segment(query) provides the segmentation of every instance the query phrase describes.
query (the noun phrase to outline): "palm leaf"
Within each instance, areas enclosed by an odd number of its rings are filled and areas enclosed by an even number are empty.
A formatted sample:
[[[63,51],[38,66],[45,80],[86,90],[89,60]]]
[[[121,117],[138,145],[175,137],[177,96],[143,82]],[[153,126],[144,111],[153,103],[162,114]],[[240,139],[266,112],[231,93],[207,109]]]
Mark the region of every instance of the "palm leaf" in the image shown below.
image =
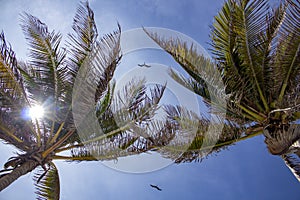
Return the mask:
[[[93,141],[88,143],[83,146],[81,145],[71,148],[71,156],[55,156],[55,159],[65,159],[69,161],[81,162],[82,161],[109,160],[113,160],[121,157],[125,157],[130,155],[134,155],[149,151],[153,149],[163,148],[174,138],[174,134],[175,128],[172,123],[164,122],[150,122],[149,126],[143,127],[138,127],[130,129],[126,131],[121,132],[112,139],[107,137],[100,140]]]
[[[165,87],[156,85],[154,88],[150,88],[150,92],[149,96],[146,92],[146,88],[147,89],[143,80],[139,81],[133,81],[133,80],[126,85],[122,90],[117,92],[110,105],[108,109],[102,114],[98,116],[99,124],[103,131],[100,135],[96,134],[93,135],[94,139],[90,139],[93,141],[97,138],[97,140],[107,137],[113,139],[126,131],[134,133],[137,126],[142,126],[148,123],[154,117],[156,112],[159,108],[159,103],[162,97]]]
[[[75,124],[74,123],[73,117],[70,111],[71,107],[72,100],[72,88],[74,84],[75,79],[80,68],[84,64],[84,60],[88,58],[88,54],[90,54],[95,45],[97,41],[97,30],[96,25],[94,19],[94,14],[89,6],[88,2],[82,2],[77,9],[76,14],[73,20],[73,25],[72,27],[74,31],[72,34],[69,34],[69,41],[67,42],[68,52],[68,56],[67,60],[64,64],[65,68],[64,74],[65,74],[64,78],[66,87],[64,95],[63,104],[59,110],[59,115],[64,117],[64,128],[74,128]],[[71,137],[64,142],[66,144],[75,142],[79,142],[79,136],[76,131]],[[52,139],[54,142],[56,138],[61,139],[68,131],[63,131],[60,133],[56,132],[55,136]],[[59,128],[59,125],[54,125]],[[54,130],[58,130],[55,127]]]
[[[96,115],[99,116],[103,115],[105,112],[109,110],[112,103],[113,97],[115,90],[115,82],[114,82],[110,85],[109,83],[108,88],[105,94],[103,94],[103,97],[97,102],[96,109]]]
[[[275,105],[271,105],[278,97],[279,93],[277,92],[280,90],[282,77],[281,71],[278,67],[274,66],[274,57],[278,43],[276,42],[280,28],[285,18],[286,13],[287,5],[286,3],[280,3],[278,7],[273,10],[269,11],[266,17],[266,21],[267,25],[263,31],[260,34],[259,42],[256,47],[258,56],[261,60],[260,64],[261,66],[264,79],[264,85],[266,88],[265,92],[268,100],[271,104],[270,106],[274,108]]]
[[[129,122],[134,122],[134,124],[141,124],[149,122],[155,116],[156,112],[159,108],[159,103],[163,95],[166,86],[156,85],[152,88],[147,88],[145,84],[144,80],[137,81],[133,80],[124,86],[123,90],[117,93],[115,100],[113,103],[112,109],[115,114],[115,117],[121,124]],[[132,123],[127,123],[130,124]]]
[[[97,75],[97,89],[95,95],[95,103],[101,98],[103,93],[106,89],[109,81],[112,79],[113,73],[118,63],[121,58],[120,53],[120,38],[121,29],[118,24],[118,30],[113,32],[114,33],[104,35],[98,42],[97,37],[98,35],[96,25],[94,19],[94,14],[89,6],[88,1],[80,5],[77,10],[74,20],[73,25],[73,29],[75,33],[69,35],[70,40],[67,45],[70,47],[69,68],[70,73],[73,75],[73,79],[72,83],[74,83],[74,80],[81,66],[88,63],[89,61],[93,62],[93,67],[92,71],[100,75],[100,80]],[[96,56],[94,55],[99,54]]]
[[[74,119],[78,122],[77,126],[78,132],[90,134],[91,133],[97,133],[102,134],[102,130],[90,130],[85,127],[94,127],[98,126],[98,120],[94,114],[97,103],[106,93],[109,85],[114,73],[116,67],[120,59],[120,26],[119,29],[111,34],[106,35],[98,42],[94,43],[92,50],[88,55],[84,61],[77,75],[72,94],[72,98],[73,102],[72,107],[73,115]]]
[[[32,126],[31,122],[23,119],[19,116],[12,116],[12,114],[4,111],[0,111],[0,139],[1,139],[6,143],[11,144],[23,151],[25,151],[31,148],[36,143],[35,138],[36,134],[34,130],[32,130],[33,124]]]
[[[69,58],[69,70],[73,76],[74,80],[76,76],[80,67],[83,64],[84,60],[92,50],[93,47],[97,40],[98,33],[97,32],[97,28],[94,19],[94,14],[90,7],[88,2],[84,2],[86,3],[81,3],[77,9],[76,14],[73,21],[73,27],[74,33],[69,34],[69,40],[68,44],[70,57]]]
[[[279,95],[278,100],[278,104],[282,103],[283,98],[289,96],[293,93],[294,89],[298,87],[298,84],[300,75],[300,33],[299,35],[300,27],[299,19],[300,11],[300,0],[296,0],[294,1],[288,1],[288,6],[285,19],[282,24],[282,28],[279,35],[279,42],[276,50],[275,67],[280,69],[280,72],[282,75],[280,92],[277,94]]]
[[[256,110],[257,113],[261,112],[268,111],[270,102],[279,95],[273,93],[278,86],[276,77],[281,75],[275,68],[271,58],[274,54],[276,43],[276,39],[280,28],[285,18],[286,4],[281,4],[274,11],[269,9],[267,1],[263,0],[255,1],[236,0],[226,2],[219,14],[215,19],[212,34],[212,40],[213,52],[220,64],[227,90],[234,92],[238,91],[242,96],[240,101]],[[242,90],[240,84],[242,82]]]
[[[283,155],[281,156],[287,166],[291,171],[300,183],[300,164],[299,155],[297,159],[294,155],[290,154],[287,154],[289,155]]]
[[[225,93],[225,88],[221,78],[221,74],[218,72],[217,68],[211,60],[200,53],[196,47],[193,44],[189,45],[178,38],[176,39],[166,39],[160,36],[156,33],[149,32],[145,28],[145,31],[150,38],[154,40],[157,44],[174,58],[183,68],[191,77],[193,83],[197,82],[198,91],[201,96],[211,105],[211,108],[218,110],[222,112],[225,110],[223,108],[226,104],[225,100],[229,97]],[[177,79],[177,82],[185,84],[183,79]],[[171,72],[171,73],[176,79],[176,75]]]
[[[25,13],[22,16],[22,28],[30,47],[29,64],[23,66],[22,72],[25,78],[27,87],[27,91],[30,95],[32,103],[37,104],[41,104],[46,109],[47,117],[43,118],[42,122],[36,121],[35,126],[38,131],[37,138],[39,146],[42,142],[53,143],[57,139],[64,125],[64,121],[70,110],[70,106],[69,102],[66,102],[66,93],[69,89],[67,70],[64,65],[65,51],[61,51],[60,48],[61,35],[54,32],[55,31],[49,32],[48,27],[37,18],[29,14]],[[40,137],[43,133],[44,137]]]
[[[51,162],[49,166],[49,169],[45,169],[48,171],[46,171],[43,169],[38,170],[33,179],[35,182],[35,186],[37,197],[38,200],[59,200],[60,198],[60,184],[58,171],[55,165]]]
[[[174,122],[178,124],[178,128],[176,129],[186,134],[187,140],[174,141],[172,145],[162,149],[162,153],[165,157],[173,159],[177,163],[197,161],[201,161],[210,154],[214,154],[219,152],[224,149],[227,149],[230,145],[234,145],[235,143],[255,136],[262,133],[262,128],[255,126],[243,126],[233,123],[229,121],[224,122],[216,117],[210,119],[204,116],[200,117],[191,111],[187,111],[186,108],[170,106],[166,106],[166,110],[170,119],[176,121]]]
[[[34,88],[28,88],[29,92],[33,94],[35,98],[34,100],[40,103],[42,103],[50,98],[53,102],[55,108],[64,90],[64,76],[66,71],[64,67],[61,66],[63,61],[64,61],[65,53],[59,49],[61,39],[61,35],[54,32],[49,33],[47,26],[43,23],[37,18],[31,15],[24,13],[22,17],[22,28],[30,47],[30,66],[32,66],[32,72],[31,76],[37,86]]]
[[[57,156],[56,158],[60,159],[64,158],[71,161],[92,161],[96,159],[105,160],[115,159],[120,156],[126,156],[140,153],[152,148],[158,144],[154,142],[163,136],[159,135],[167,132],[164,123],[156,124],[152,123],[151,119],[154,117],[166,86],[155,86],[147,91],[144,80],[136,81],[137,80],[132,80],[113,96],[104,112],[99,112],[103,109],[96,111],[101,131],[94,132],[83,139],[81,143],[77,145],[69,146],[58,149],[57,153],[71,149],[71,157],[65,157]],[[103,98],[107,98],[105,95]]]
[[[270,110],[266,98],[264,82],[261,66],[256,63],[261,63],[260,58],[257,53],[256,46],[258,42],[258,36],[264,28],[265,24],[265,19],[264,17],[267,13],[269,8],[266,0],[248,1],[250,0],[240,0],[237,4],[235,12],[236,15],[235,20],[235,24],[236,34],[238,35],[237,42],[239,46],[238,51],[240,55],[242,62],[241,66],[244,72],[245,80],[251,84],[253,88],[251,96],[246,96],[250,99],[260,99],[266,111]]]
[[[226,105],[227,107],[227,114],[232,120],[245,122],[247,121],[242,113],[240,108],[234,104],[236,100],[237,94],[226,95],[225,87],[220,77],[227,77],[223,74],[220,74],[217,72],[218,68],[209,59],[198,53],[197,49],[192,45],[188,47],[186,43],[183,42],[178,39],[165,39],[161,37],[157,34],[148,32],[145,30],[148,35],[166,51],[173,56],[176,61],[182,66],[191,77],[192,78],[187,78],[181,75],[176,74],[171,70],[169,74],[171,75],[173,79],[183,86],[201,96],[206,103],[210,107],[210,112],[215,113],[221,114],[226,112]],[[263,117],[258,114],[260,113],[251,112],[251,114],[260,119]],[[227,92],[233,91],[227,88],[226,88]],[[225,80],[229,81],[225,78]],[[229,101],[226,103],[225,101]]]
[[[237,5],[235,1],[226,1],[216,17],[215,15],[214,23],[212,27],[211,40],[212,52],[219,63],[219,68],[221,71],[224,81],[226,84],[226,88],[229,93],[234,93],[247,86],[247,82],[245,82],[240,66],[241,65],[241,61],[238,55],[237,46],[238,48],[237,39],[237,35],[235,25],[236,18],[235,11]]]
[[[193,44],[189,45],[185,42],[181,41],[179,38],[175,39],[168,39],[161,37],[158,33],[153,33],[145,29],[144,30],[147,35],[152,39],[163,49],[173,57],[187,72],[191,77],[197,81],[205,86],[206,83],[210,85],[205,87],[218,87],[213,85],[220,81],[212,72],[216,70],[214,65],[209,59],[204,57],[203,55],[198,53],[197,48],[193,46]]]
[[[103,66],[102,65],[103,69],[102,72],[98,81],[95,96],[95,102],[96,102],[101,98],[103,93],[107,88],[109,82],[113,77],[114,72],[122,57],[120,53],[121,49],[120,44],[121,28],[119,24],[118,25],[118,30],[113,32],[112,34],[108,34],[103,37],[100,42],[99,49],[102,54],[102,60],[98,60],[100,67],[103,62],[107,64]],[[108,49],[112,49],[109,52]],[[107,46],[105,47],[103,49],[103,46]]]
[[[18,65],[16,57],[14,52],[10,46],[5,39],[3,31],[0,35],[0,82],[1,106],[2,110],[6,108],[7,109],[13,109],[17,106],[18,111],[20,106],[28,106],[27,97],[23,84],[23,80],[21,75],[18,69]]]
[[[31,127],[32,124],[28,121],[26,116],[24,116],[24,108],[30,106],[24,86],[23,82],[23,78],[18,68],[18,63],[14,52],[11,47],[7,44],[3,32],[0,35],[0,101],[0,138],[9,143],[14,145],[20,149],[25,150],[30,147],[33,140],[34,132]]]
[[[186,88],[202,97],[205,102],[210,103],[211,101],[211,99],[210,94],[206,85],[204,81],[199,82],[192,78],[187,78],[171,69],[169,71],[170,76],[178,83]]]
[[[112,77],[116,67],[120,59],[120,26],[119,29],[111,34],[106,35],[98,42],[94,44],[90,53],[89,53],[81,67],[81,71],[78,75],[74,84],[74,88],[79,88],[73,91],[73,99],[77,100],[79,96],[83,96],[88,95],[83,101],[90,99],[92,104],[95,105],[99,99],[105,92]],[[88,97],[92,97],[91,99]]]

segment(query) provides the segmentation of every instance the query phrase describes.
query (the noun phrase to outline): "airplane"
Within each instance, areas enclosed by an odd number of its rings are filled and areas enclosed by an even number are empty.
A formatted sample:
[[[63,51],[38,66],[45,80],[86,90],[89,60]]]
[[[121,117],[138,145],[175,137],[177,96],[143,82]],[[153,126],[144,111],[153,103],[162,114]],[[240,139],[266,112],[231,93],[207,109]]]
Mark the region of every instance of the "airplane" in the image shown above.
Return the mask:
[[[138,64],[139,67],[148,67],[148,68],[152,66],[148,65],[144,62],[144,64]]]
[[[160,191],[161,191],[163,190],[156,185],[154,185],[150,184],[150,186]]]

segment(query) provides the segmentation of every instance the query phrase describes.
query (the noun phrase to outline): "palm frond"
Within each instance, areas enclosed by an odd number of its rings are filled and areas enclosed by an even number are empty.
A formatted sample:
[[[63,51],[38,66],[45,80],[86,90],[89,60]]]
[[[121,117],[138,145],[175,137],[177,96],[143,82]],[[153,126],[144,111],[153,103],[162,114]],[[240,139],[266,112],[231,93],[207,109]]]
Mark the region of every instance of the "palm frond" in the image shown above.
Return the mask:
[[[181,74],[179,74],[173,70],[171,68],[169,71],[170,76],[178,83],[193,92],[194,92],[203,98],[204,101],[208,103],[212,101],[211,100],[210,94],[208,90],[204,81],[199,82],[192,78],[187,78]]]
[[[279,95],[273,94],[274,88],[278,87],[276,77],[280,75],[274,67],[272,59],[279,30],[285,18],[286,8],[286,3],[281,3],[274,11],[270,9],[267,0],[250,1],[242,0],[233,0],[225,3],[223,8],[215,18],[215,22],[212,28],[212,42],[213,52],[220,64],[220,68],[226,85],[227,92],[239,93],[236,95],[241,96],[240,101],[256,110],[257,113],[262,113],[270,110],[269,105]]]
[[[240,66],[245,77],[244,80],[252,84],[253,93],[247,98],[256,100],[260,99],[261,103],[266,111],[270,109],[267,101],[265,92],[264,79],[261,66],[256,63],[261,63],[260,57],[258,57],[256,45],[258,44],[258,36],[261,31],[265,29],[265,17],[268,12],[269,7],[266,0],[249,1],[247,0],[239,0],[236,7],[235,12],[236,15],[235,20],[235,29],[237,36],[238,34],[237,42],[239,46],[238,51],[240,58],[242,62]]]
[[[73,20],[73,26],[72,26],[74,33],[69,34],[69,41],[68,43],[70,56],[68,66],[69,64],[69,70],[73,77],[74,80],[76,76],[80,67],[83,64],[84,60],[92,50],[93,47],[97,40],[98,33],[97,32],[97,28],[94,19],[94,14],[87,1],[86,3],[81,3],[77,9],[76,14]]]
[[[291,171],[300,183],[300,160],[299,155],[297,159],[296,155],[290,154],[287,155],[283,155],[281,156],[287,166]]]
[[[38,200],[59,200],[60,198],[60,184],[58,171],[55,165],[51,162],[48,169],[41,169],[36,172],[34,177],[32,178],[35,182],[35,186],[37,197]]]
[[[97,103],[96,108],[97,115],[100,115],[106,111],[110,106],[112,102],[114,93],[115,93],[115,88],[116,84],[115,81],[112,81],[111,84],[108,84],[106,92],[102,94],[102,98],[99,99]]]
[[[71,157],[66,158],[71,161],[89,161],[97,159],[100,160],[107,160],[116,159],[119,157],[137,154],[168,143],[166,140],[168,140],[171,129],[175,130],[170,123],[165,122],[155,123],[152,120],[159,106],[158,105],[163,95],[165,86],[156,85],[152,88],[146,88],[144,80],[132,80],[113,96],[112,99],[104,112],[96,111],[101,131],[95,132],[82,140],[80,144],[58,149],[57,153],[63,151],[70,149],[71,151]],[[105,100],[106,96],[103,97]]]
[[[237,16],[235,14],[237,5],[235,1],[226,1],[216,17],[215,15],[214,23],[212,27],[211,38],[212,53],[214,54],[214,58],[219,62],[219,70],[221,71],[226,87],[228,93],[235,93],[241,89],[246,87],[247,83],[244,79],[241,70],[240,66],[242,61],[240,60],[239,55],[237,49],[238,45],[237,42],[238,34],[237,36],[235,25]]]
[[[20,72],[18,67],[19,63],[17,61],[16,56],[10,45],[6,42],[3,31],[0,35],[0,102],[0,139],[4,140],[4,141],[14,145],[21,150],[25,150],[30,147],[34,139],[34,131],[30,128],[32,125],[24,115],[24,108],[30,106],[24,86],[22,74]]]
[[[114,138],[103,138],[100,140],[90,142],[83,145],[78,145],[72,148],[70,152],[71,153],[70,157],[57,156],[56,159],[65,159],[69,161],[74,161],[79,162],[83,161],[106,160],[112,160],[116,159],[120,157],[125,157],[130,155],[134,155],[153,150],[156,150],[160,148],[164,148],[164,146],[169,144],[172,140],[174,136],[176,130],[173,123],[165,122],[161,121],[155,122],[151,121],[148,125],[143,127],[139,126],[132,127],[126,131],[121,132],[117,134]]]
[[[151,32],[145,29],[145,31],[150,38],[154,40],[157,44],[174,58],[192,78],[193,82],[197,82],[198,88],[201,88],[199,92],[201,91],[200,95],[210,104],[212,109],[218,110],[222,112],[224,111],[223,107],[226,106],[226,101],[228,97],[225,92],[225,87],[222,80],[221,75],[217,68],[211,60],[200,53],[199,50],[193,44],[189,45],[185,42],[178,38],[176,39],[171,38],[169,39],[159,36],[159,34]],[[182,79],[180,82],[182,83]]]
[[[163,49],[173,57],[187,72],[192,78],[199,82],[203,84],[209,84],[211,88],[219,86],[221,80],[213,73],[216,69],[214,63],[210,59],[199,53],[197,49],[193,44],[189,45],[185,42],[178,38],[177,39],[169,38],[165,38],[156,33],[151,32],[145,29],[144,30],[147,35],[152,39]]]
[[[197,49],[192,45],[188,47],[186,43],[183,42],[178,39],[165,39],[159,36],[158,34],[149,32],[145,30],[148,35],[158,44],[174,58],[186,71],[191,77],[187,78],[181,75],[176,74],[171,69],[170,75],[179,83],[201,96],[206,103],[210,109],[210,112],[219,114],[226,113],[226,107],[227,105],[227,114],[230,115],[231,119],[235,119],[237,121],[243,120],[245,123],[245,118],[241,113],[240,108],[232,105],[232,99],[236,99],[237,94],[232,90],[226,91],[234,94],[226,95],[225,87],[222,81],[221,77],[225,77],[225,74],[220,74],[217,67],[209,59],[198,53]],[[255,116],[259,116],[257,113]],[[226,80],[228,84],[228,80],[224,79]],[[240,88],[240,83],[238,87]]]
[[[0,98],[1,106],[1,110],[8,109],[13,111],[15,107],[19,107],[16,109],[20,109],[20,106],[28,106],[27,96],[24,89],[22,76],[18,69],[18,64],[15,53],[10,46],[5,39],[3,31],[0,35],[0,88],[1,100]]]
[[[54,143],[61,131],[60,127],[64,125],[64,122],[70,111],[70,102],[66,101],[67,96],[66,93],[70,91],[68,80],[67,68],[64,63],[65,61],[65,51],[60,50],[61,34],[48,31],[48,27],[37,18],[29,14],[25,13],[22,16],[22,28],[30,47],[29,59],[29,64],[23,64],[22,73],[25,78],[26,90],[29,94],[30,99],[33,104],[41,104],[46,110],[47,115],[41,120],[36,120],[35,126],[38,132],[37,136],[38,144],[45,143]],[[44,137],[41,136],[43,133]]]
[[[105,138],[101,138],[101,140],[91,141],[82,145],[77,145],[70,148],[70,155],[67,157],[61,157],[64,159],[68,161],[72,161],[79,162],[85,161],[106,160],[113,160],[118,158],[136,154],[135,152],[130,152],[129,153],[128,148],[138,139],[132,135],[132,134],[128,132],[122,131],[113,139],[104,137]],[[60,156],[56,156],[56,158],[60,159]]]
[[[281,83],[279,80],[282,80],[282,75],[274,65],[274,60],[273,60],[276,50],[278,34],[281,26],[285,18],[287,7],[287,3],[280,3],[278,7],[269,11],[266,15],[265,18],[266,27],[262,29],[258,40],[260,40],[256,46],[257,53],[257,57],[261,59],[259,65],[261,65],[262,73],[264,80],[265,91],[268,102],[271,102],[270,106],[274,106],[272,103],[276,99],[278,98],[278,93]]]
[[[59,47],[61,39],[61,35],[54,32],[55,31],[49,32],[47,26],[43,23],[37,18],[29,14],[25,13],[22,16],[22,28],[30,47],[30,55],[29,53],[30,61],[30,66],[32,66],[31,74],[31,78],[35,81],[35,88],[28,88],[28,91],[32,94],[33,100],[39,103],[43,103],[48,100],[48,102],[50,98],[55,108],[63,94],[65,85],[64,83],[65,79],[66,69],[61,65],[64,61],[65,56],[65,52],[60,50]]]
[[[172,146],[168,146],[162,149],[162,153],[165,157],[173,159],[177,163],[197,161],[201,161],[210,154],[214,154],[219,152],[224,149],[228,148],[230,145],[234,145],[235,143],[257,135],[262,133],[262,131],[259,127],[243,126],[233,123],[229,121],[222,121],[216,117],[210,118],[197,116],[196,114],[181,107],[175,107],[170,105],[166,106],[166,110],[170,119],[175,120],[179,127],[176,130],[185,134],[186,139],[177,141],[174,139]]]
[[[73,119],[74,116],[77,122],[84,120],[89,126],[93,126],[88,121],[93,119],[93,123],[97,123],[97,119],[92,117],[85,119],[85,116],[94,116],[95,108],[100,109],[99,104],[106,103],[106,105],[101,105],[102,112],[109,107],[113,90],[110,90],[110,81],[111,81],[115,70],[121,58],[120,51],[120,37],[121,29],[119,25],[117,30],[110,34],[105,34],[100,40],[96,40],[98,35],[93,12],[89,6],[88,2],[84,2],[78,8],[74,19],[73,26],[74,33],[69,35],[70,40],[68,43],[69,50],[70,55],[68,63],[68,68],[70,76],[70,84],[74,88],[70,97],[73,102],[72,108],[74,114],[76,115],[68,117]],[[95,131],[98,133],[102,134],[102,131]],[[78,125],[84,129],[84,125]],[[96,110],[97,113],[100,110]]]
[[[60,148],[56,151],[57,153],[71,149],[72,156],[67,160],[77,161],[90,160],[95,160],[95,155],[97,159],[113,159],[117,158],[119,154],[125,156],[133,153],[124,153],[123,150],[125,150],[137,142],[137,143],[141,142],[142,135],[139,135],[140,132],[146,132],[145,128],[150,122],[159,107],[158,105],[163,95],[165,86],[159,86],[157,85],[147,91],[144,80],[132,80],[113,96],[114,87],[114,83],[111,90],[110,86],[98,103],[96,107],[92,111],[93,105],[87,116],[95,115],[98,124],[99,130],[95,130],[90,126],[83,126],[84,130],[87,134],[83,135],[81,133],[81,141],[79,144],[69,145]],[[108,157],[105,156],[105,151],[108,155]],[[146,135],[146,139],[150,139]],[[86,121],[87,117],[84,118]]]
[[[154,87],[150,87],[148,88],[144,85],[141,86],[143,87],[138,88],[138,90],[133,93],[132,98],[127,100],[130,100],[129,107],[129,114],[133,116],[134,118],[138,118],[139,122],[146,121],[150,121],[155,116],[156,112],[159,108],[159,104],[161,99],[163,96],[166,86],[156,85]],[[147,91],[147,90],[149,90],[149,95]]]
[[[68,52],[68,56],[64,65],[64,78],[66,87],[64,95],[63,103],[58,111],[60,116],[64,116],[64,129],[71,129],[75,126],[74,122],[73,117],[70,111],[71,110],[72,96],[72,88],[74,84],[75,79],[80,68],[85,62],[84,62],[95,47],[97,40],[97,30],[96,25],[94,19],[94,14],[92,10],[89,6],[89,2],[82,2],[79,6],[77,10],[76,14],[73,20],[73,27],[74,33],[69,34],[69,41],[67,42]],[[65,141],[66,144],[71,141],[74,142],[80,142],[78,132],[75,132],[70,138]],[[52,138],[53,142],[55,138],[60,139],[68,132],[65,130],[60,133],[56,132],[55,136]],[[61,125],[56,124],[52,127],[57,127]],[[57,128],[53,129],[57,131]]]
[[[111,141],[107,139],[105,139],[100,142],[100,141],[88,144],[83,147],[77,148],[72,148],[71,153],[71,155],[67,161],[73,161],[77,162],[88,161],[94,161],[101,160],[99,161],[112,160],[116,160],[121,157],[125,157],[130,155],[134,155],[137,153],[128,152],[126,149],[120,148],[121,146],[116,145]]]
[[[157,85],[150,89],[149,95],[146,91],[147,89],[145,85],[144,80],[136,81],[138,80],[133,80],[125,85],[121,90],[117,92],[107,110],[102,114],[98,115],[99,126],[101,127],[102,131],[100,135],[96,133],[92,136],[96,138],[107,137],[113,139],[123,132],[128,131],[134,132],[136,130],[131,130],[138,126],[142,126],[150,122],[155,116],[156,112],[159,108],[159,103],[164,91],[165,86],[159,86]]]
[[[133,80],[124,86],[123,90],[118,92],[115,99],[113,103],[112,109],[115,114],[115,119],[122,123],[128,121],[132,121],[136,124],[141,124],[149,122],[154,117],[156,113],[159,108],[159,103],[163,95],[166,86],[157,85],[147,88],[145,84],[144,80]]]
[[[175,161],[184,154],[191,145],[195,139],[199,134],[204,133],[207,128],[207,122],[204,118],[202,122],[198,115],[191,111],[189,111],[185,108],[179,106],[165,105],[164,109],[170,122],[175,128],[175,134],[170,142],[164,147],[158,150],[164,157],[169,158]],[[200,129],[204,131],[200,133]]]
[[[69,129],[73,129],[75,125],[71,111],[72,97],[72,88],[78,71],[84,60],[91,49],[88,52],[88,49],[93,47],[96,41],[97,33],[96,26],[94,21],[93,12],[89,6],[88,2],[84,2],[78,8],[73,23],[73,27],[74,33],[69,35],[70,40],[68,41],[67,52],[69,56],[66,59],[63,51],[63,60],[56,69],[57,73],[56,79],[57,85],[62,88],[61,93],[58,99],[58,104],[56,108],[56,121],[53,121],[51,125],[51,134],[47,142],[48,144],[53,143],[63,137],[67,133]],[[27,80],[28,88],[35,88],[39,87],[34,77],[40,77],[41,75],[37,73],[33,66],[29,65],[23,67],[23,75]],[[36,23],[41,26],[40,35],[46,37],[50,35],[47,40],[51,40],[52,34],[57,38],[57,42],[49,45],[53,45],[57,46],[54,50],[53,55],[59,57],[60,53],[57,48],[60,42],[60,35],[53,32],[51,34],[47,33],[47,27],[36,19]],[[79,137],[77,131],[63,143],[74,142],[79,142]],[[87,38],[92,37],[92,40]]]
[[[108,86],[109,81],[111,80],[115,70],[116,66],[121,58],[120,53],[120,26],[119,29],[111,34],[108,34],[105,36],[98,42],[93,46],[91,52],[89,53],[81,67],[81,73],[77,76],[74,88],[80,88],[80,85],[87,86],[87,92],[84,92],[86,89],[77,91],[76,89],[73,93],[75,92],[74,98],[77,99],[79,94],[83,94],[93,92],[94,98],[90,99],[94,102],[91,104],[95,105],[98,100],[104,93]],[[79,93],[83,92],[85,93]]]
[[[145,100],[145,90],[144,81],[133,81],[133,80],[127,84],[120,90],[113,94],[112,91],[108,91],[100,101],[105,103],[104,104],[98,105],[96,109],[96,113],[101,130],[102,130],[100,135],[94,135],[93,137],[101,136],[103,133],[107,137],[112,139],[116,137],[120,134],[130,129],[133,124],[138,121],[143,121],[138,116],[134,116],[135,112],[132,110],[137,107]]]
[[[249,99],[253,97],[252,89],[253,85],[251,85],[248,79],[248,73],[242,66],[242,61],[239,55],[239,50],[240,46],[238,43],[239,33],[238,35],[236,26],[237,22],[237,16],[236,12],[238,5],[237,1],[226,1],[223,7],[216,17],[214,23],[212,27],[211,38],[211,46],[213,47],[212,51],[218,64],[218,69],[219,69],[225,85],[227,93],[231,94],[227,106],[227,114],[231,117],[242,119],[244,114],[245,114],[239,106],[240,102],[247,102],[247,105],[254,107],[260,107],[260,103]],[[247,113],[247,119],[255,119]]]
[[[100,75],[100,80],[97,75],[97,89],[94,98],[96,102],[101,98],[103,92],[106,90],[108,83],[111,79],[114,71],[117,65],[121,58],[120,51],[120,37],[121,29],[118,23],[118,30],[113,32],[114,33],[104,35],[98,42],[97,37],[98,37],[97,28],[94,19],[94,14],[90,7],[88,1],[80,5],[77,10],[76,14],[74,18],[73,27],[74,33],[69,35],[70,40],[68,43],[69,48],[70,48],[69,52],[71,55],[69,58],[68,67],[70,72],[73,77],[71,81],[74,85],[74,80],[79,71],[80,67],[90,62],[86,60],[92,60],[93,64],[92,71],[98,75]]]
[[[121,28],[119,24],[118,25],[118,30],[113,32],[112,34],[108,34],[103,37],[100,42],[99,49],[99,50],[102,54],[102,60],[98,60],[98,61],[101,66],[101,63],[107,63],[103,67],[102,66],[103,70],[97,84],[97,87],[95,95],[95,102],[97,102],[102,96],[103,92],[107,89],[108,83],[112,78],[115,70],[120,61],[122,57],[120,53],[121,49],[120,44]]]
[[[25,119],[22,119],[22,118],[19,112],[19,116],[15,116],[10,113],[8,113],[4,111],[0,111],[0,139],[1,139],[6,143],[11,144],[23,151],[25,151],[31,148],[36,142],[35,138],[36,134],[34,130],[32,130],[33,124],[29,121]]]
[[[288,1],[288,5],[286,15],[281,27],[279,35],[279,40],[276,51],[275,64],[275,68],[279,69],[282,77],[280,80],[281,85],[280,90],[278,93],[279,97],[278,98],[278,104],[280,105],[285,97],[289,97],[293,93],[294,89],[299,87],[300,69],[300,33],[299,35],[300,27],[300,1],[296,0],[294,1]]]
[[[114,73],[116,67],[121,57],[120,54],[120,26],[119,29],[111,34],[104,36],[99,42],[95,43],[91,51],[80,68],[80,70],[77,75],[72,94],[72,98],[73,102],[72,106],[73,116],[76,121],[80,123],[77,127],[79,132],[84,132],[88,131],[89,134],[95,132],[97,133],[102,130],[92,130],[89,132],[85,127],[90,127],[97,126],[98,121],[95,115],[90,113],[95,113],[96,104],[105,94],[107,90]]]

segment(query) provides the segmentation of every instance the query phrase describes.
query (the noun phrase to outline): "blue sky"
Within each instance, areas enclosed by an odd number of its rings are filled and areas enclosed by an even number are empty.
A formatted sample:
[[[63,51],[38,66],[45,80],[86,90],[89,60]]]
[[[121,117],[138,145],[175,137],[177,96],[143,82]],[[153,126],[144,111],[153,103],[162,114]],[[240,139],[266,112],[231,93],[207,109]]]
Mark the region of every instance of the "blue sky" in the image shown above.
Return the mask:
[[[65,200],[74,199],[78,200],[85,199],[273,199],[299,199],[300,193],[300,185],[279,157],[271,156],[268,152],[261,136],[242,142],[221,152],[216,156],[210,156],[201,163],[182,164],[178,165],[174,164],[162,169],[149,173],[136,174],[120,172],[109,168],[99,162],[79,163],[56,162],[61,177],[61,199]],[[118,21],[124,31],[142,27],[160,27],[172,29],[183,33],[194,39],[205,48],[209,48],[209,28],[218,10],[222,6],[223,0],[204,1],[192,0],[181,1],[163,0],[130,0],[126,1],[118,0],[91,0],[90,4],[95,13],[95,17],[99,33],[104,34],[116,29]],[[36,0],[18,0],[10,1],[0,0],[1,7],[0,18],[0,30],[4,30],[7,40],[11,43],[19,58],[26,59],[26,43],[20,27],[19,14],[24,11],[36,16],[48,25],[49,29],[54,29],[63,33],[63,39],[67,39],[67,33],[71,31],[72,20],[79,1],[67,0],[63,1],[55,0],[48,1]],[[35,199],[31,173],[19,179],[8,188],[0,193],[0,200],[12,199],[17,200]],[[3,165],[15,150],[7,145],[0,143],[0,165]],[[148,184],[157,184],[164,190],[160,192],[152,189]],[[159,63],[158,59],[151,60],[151,56],[145,61]]]

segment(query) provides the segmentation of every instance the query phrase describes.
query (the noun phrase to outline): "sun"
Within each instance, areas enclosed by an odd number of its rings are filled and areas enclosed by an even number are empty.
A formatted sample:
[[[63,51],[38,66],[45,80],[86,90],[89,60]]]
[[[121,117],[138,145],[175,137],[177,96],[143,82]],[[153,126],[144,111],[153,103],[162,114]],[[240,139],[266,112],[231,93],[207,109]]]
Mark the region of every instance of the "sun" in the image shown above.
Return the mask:
[[[33,119],[39,119],[43,117],[44,113],[44,108],[40,105],[36,105],[32,107],[29,109],[29,116]]]

